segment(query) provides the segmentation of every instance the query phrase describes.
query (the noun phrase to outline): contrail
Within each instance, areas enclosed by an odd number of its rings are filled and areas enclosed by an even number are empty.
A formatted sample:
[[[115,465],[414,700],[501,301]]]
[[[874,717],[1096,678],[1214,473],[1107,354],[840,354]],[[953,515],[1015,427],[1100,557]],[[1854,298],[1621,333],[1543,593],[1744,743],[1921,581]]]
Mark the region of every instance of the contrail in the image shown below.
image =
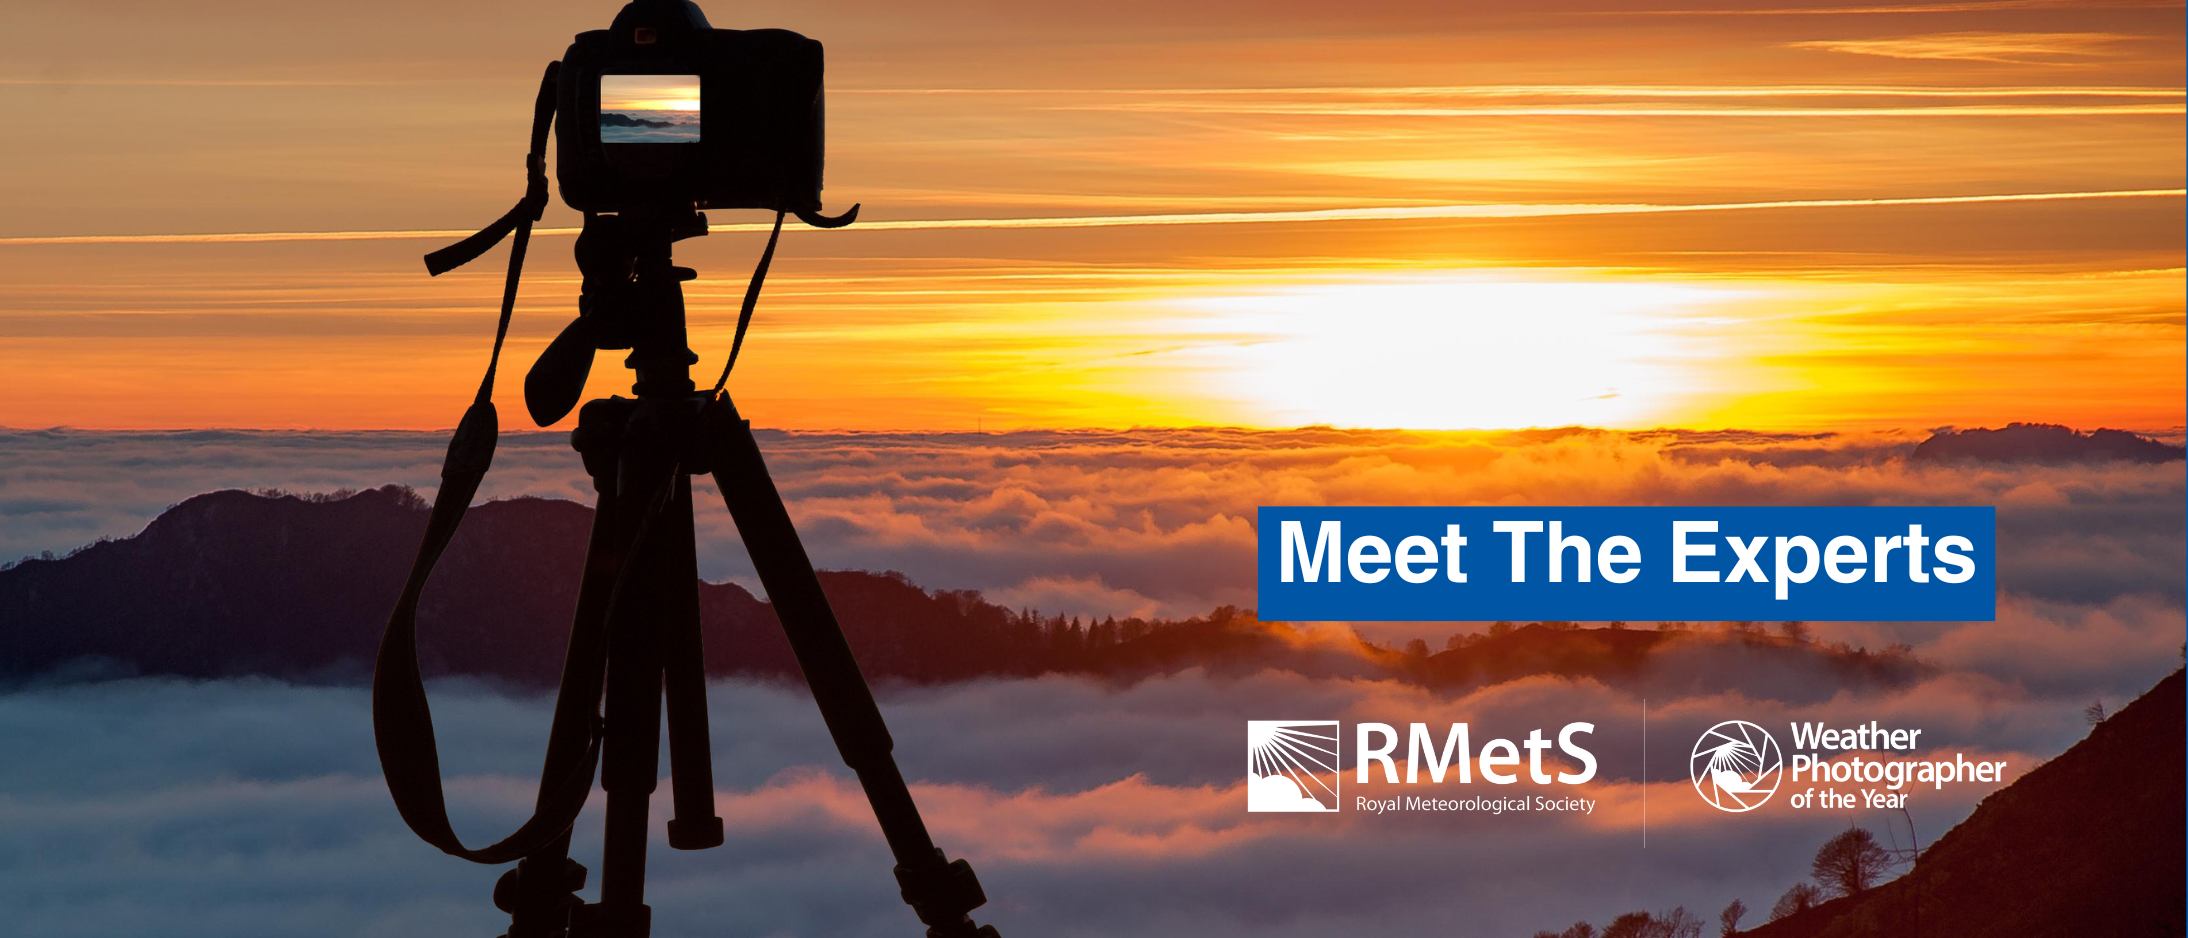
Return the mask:
[[[1841,117],[1883,118],[1900,117],[2004,117],[2181,115],[2188,112],[2188,104],[2087,105],[1962,105],[1935,107],[1810,107],[1797,108],[1600,106],[1594,107],[1514,106],[1484,107],[1388,107],[1339,104],[1289,103],[1243,104],[1226,103],[1130,102],[1123,103],[1058,106],[1051,110],[1383,117],[1648,117],[1734,118]]]
[[[1916,197],[1816,199],[1705,203],[1470,203],[1418,206],[1357,207],[1305,210],[1003,218],[916,219],[861,221],[847,231],[1108,228],[1150,226],[1296,223],[1343,221],[1506,219],[1792,209],[1971,204],[2172,197],[2188,196],[2188,189],[2172,188]],[[391,230],[0,237],[0,246],[119,244],[187,244],[456,239],[472,234],[468,228]],[[767,223],[735,223],[709,226],[715,232],[766,231]],[[575,235],[577,227],[537,228],[534,235]]]
[[[2188,91],[2181,88],[2133,86],[1971,86],[1805,85],[1736,87],[1661,85],[1422,85],[1404,86],[1207,87],[1197,88],[870,88],[830,89],[831,95],[978,96],[1241,97],[1300,96],[1521,98],[1528,97],[1581,98],[1660,98],[1855,97],[1970,98],[2077,97],[2182,98]]]
[[[2068,8],[2093,9],[2164,9],[2175,5],[2173,0],[1999,0],[1979,0],[1973,2],[1921,3],[1902,5],[1841,7],[1809,7],[1750,9],[1676,9],[1576,11],[1565,15],[1584,16],[1779,16],[1976,13],[2010,10],[2038,10]]]

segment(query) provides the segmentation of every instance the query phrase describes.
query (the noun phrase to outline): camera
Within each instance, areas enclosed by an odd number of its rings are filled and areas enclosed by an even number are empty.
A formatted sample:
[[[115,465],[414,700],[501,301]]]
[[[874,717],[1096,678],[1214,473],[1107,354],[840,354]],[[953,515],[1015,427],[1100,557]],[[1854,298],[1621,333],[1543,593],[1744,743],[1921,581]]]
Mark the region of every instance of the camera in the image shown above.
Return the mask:
[[[804,215],[819,212],[823,159],[823,49],[821,43],[785,29],[732,30],[711,28],[700,9],[688,0],[633,0],[621,9],[610,28],[580,33],[564,55],[557,90],[557,179],[564,202],[588,214],[685,208],[755,208]]]

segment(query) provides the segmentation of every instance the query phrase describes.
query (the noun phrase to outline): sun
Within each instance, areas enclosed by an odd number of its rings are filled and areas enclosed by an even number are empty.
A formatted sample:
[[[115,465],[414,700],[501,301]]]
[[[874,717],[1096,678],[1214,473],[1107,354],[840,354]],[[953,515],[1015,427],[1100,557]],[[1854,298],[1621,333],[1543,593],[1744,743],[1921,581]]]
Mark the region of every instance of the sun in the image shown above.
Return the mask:
[[[1252,294],[1185,300],[1193,330],[1230,339],[1208,349],[1201,373],[1204,393],[1242,410],[1254,422],[1270,425],[1328,424],[1341,426],[1428,429],[1510,428],[1571,425],[1619,427],[1650,426],[1678,418],[1681,404],[1705,381],[1708,360],[1719,356],[1725,305],[1746,292],[1735,288],[1641,281],[1599,280],[1553,281],[1464,277],[1428,278],[1299,286]]]

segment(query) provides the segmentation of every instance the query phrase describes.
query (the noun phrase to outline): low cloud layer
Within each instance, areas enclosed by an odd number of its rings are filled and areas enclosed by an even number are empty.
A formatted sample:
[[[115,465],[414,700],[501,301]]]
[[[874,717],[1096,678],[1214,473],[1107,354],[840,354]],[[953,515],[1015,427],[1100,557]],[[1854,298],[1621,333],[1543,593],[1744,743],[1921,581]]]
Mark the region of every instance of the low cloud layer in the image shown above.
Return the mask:
[[[2000,507],[2004,590],[2044,598],[2095,601],[2141,591],[2180,596],[2182,481],[2177,467],[2101,463],[2080,466],[1910,465],[1913,435],[1787,436],[1735,433],[1544,431],[1489,434],[1313,430],[1167,430],[991,434],[762,434],[772,467],[819,562],[828,566],[903,570],[930,587],[1024,590],[1031,597],[1080,596],[1079,603],[1150,600],[1172,614],[1250,598],[1253,510],[1263,504],[1974,504]],[[399,483],[432,490],[445,440],[440,434],[207,431],[139,433],[6,430],[0,474],[0,555],[20,556],[133,533],[165,507],[202,491],[231,487],[321,491]],[[506,434],[483,497],[526,494],[587,500],[592,493],[563,434]],[[699,512],[706,534],[705,574],[717,578],[750,576],[724,512],[709,505]]]
[[[1449,699],[1400,683],[1267,674],[1228,679],[1187,672],[1123,687],[1056,677],[886,691],[883,705],[938,842],[976,863],[994,901],[982,918],[1015,935],[1283,935],[1464,933],[1492,938],[1679,903],[1710,913],[1735,897],[1762,908],[1804,873],[1815,845],[1852,822],[1904,839],[1897,813],[1791,811],[1781,798],[1751,815],[1722,815],[1700,804],[1686,778],[1685,755],[1701,728],[1734,716],[1778,727],[1791,718],[1926,726],[1925,750],[2008,759],[2016,776],[2083,734],[2077,699],[1965,674],[1945,674],[1895,692],[1801,701],[1729,693],[1648,703],[1648,764],[1643,771],[1639,700],[1594,684],[1532,678]],[[21,755],[0,768],[0,896],[25,934],[217,936],[495,934],[505,921],[486,902],[496,871],[441,856],[403,829],[377,776],[365,690],[272,683],[136,680],[18,689],[0,699],[0,732]],[[657,801],[649,893],[659,934],[885,936],[917,931],[889,881],[890,861],[857,788],[835,758],[810,701],[795,689],[727,681],[711,689],[719,808],[731,831],[724,849],[684,854],[661,846],[667,787]],[[1350,810],[1352,796],[1422,793],[1345,779],[1348,811],[1335,817],[1244,813],[1242,721],[1282,713],[1392,722],[1468,720],[1478,734],[1517,737],[1573,719],[1594,721],[1599,778],[1569,793],[1598,801],[1594,815],[1369,815]],[[433,690],[457,829],[476,843],[507,832],[529,804],[550,702],[450,681]],[[1964,785],[1914,797],[1919,835],[1933,840],[1996,786]],[[579,824],[578,856],[590,865],[598,852],[598,804]],[[1527,794],[1526,784],[1447,786],[1435,795]],[[2159,661],[2134,678],[2147,685],[2172,664]]]
[[[1817,626],[1821,638],[1883,645],[1895,641],[2028,675],[2056,668],[2059,652],[2085,674],[2174,646],[2183,592],[2183,481],[2178,464],[1936,465],[1909,460],[1920,434],[1774,435],[1731,431],[1440,433],[1315,429],[1268,431],[1213,429],[985,434],[762,434],[762,445],[815,561],[826,567],[903,571],[925,588],[980,589],[999,602],[1074,615],[1195,615],[1220,604],[1253,605],[1254,508],[1272,504],[1819,505],[1967,504],[1999,508],[2001,619],[2035,621],[1998,642],[1998,627],[1833,623]],[[440,434],[210,431],[126,433],[3,431],[0,442],[0,558],[70,549],[100,537],[129,536],[167,506],[200,492],[227,487],[323,491],[401,483],[431,492],[445,440]],[[592,493],[563,434],[505,434],[483,497],[526,494],[588,500]],[[701,573],[758,587],[710,480],[700,483]],[[1423,635],[1433,643],[1468,624],[1361,624],[1363,633],[1387,642]]]

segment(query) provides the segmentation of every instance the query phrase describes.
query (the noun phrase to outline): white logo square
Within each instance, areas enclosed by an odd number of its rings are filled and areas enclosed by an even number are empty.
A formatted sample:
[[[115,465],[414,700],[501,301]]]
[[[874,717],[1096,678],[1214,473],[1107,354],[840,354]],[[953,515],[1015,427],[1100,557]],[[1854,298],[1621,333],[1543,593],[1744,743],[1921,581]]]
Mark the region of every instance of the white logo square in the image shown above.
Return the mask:
[[[1339,721],[1248,721],[1248,812],[1336,812],[1339,805]]]

